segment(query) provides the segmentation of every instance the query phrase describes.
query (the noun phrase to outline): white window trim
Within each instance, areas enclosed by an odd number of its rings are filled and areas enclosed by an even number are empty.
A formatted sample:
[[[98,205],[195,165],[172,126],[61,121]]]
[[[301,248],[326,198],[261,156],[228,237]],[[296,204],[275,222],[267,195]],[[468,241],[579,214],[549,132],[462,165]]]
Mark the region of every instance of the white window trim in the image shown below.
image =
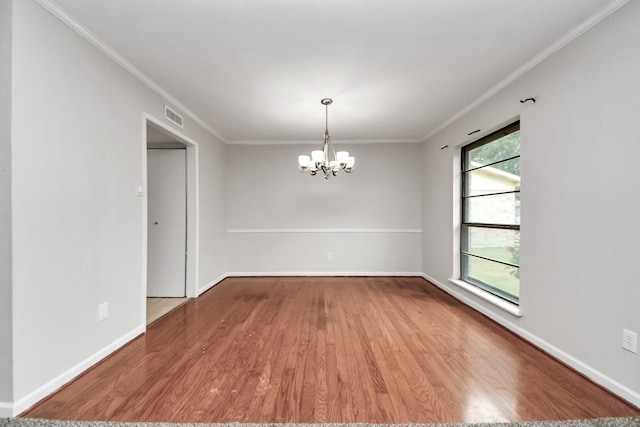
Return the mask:
[[[462,176],[461,167],[463,147],[476,141],[515,122],[520,120],[519,116],[511,119],[503,123],[480,134],[474,135],[473,139],[457,145],[453,155],[453,168],[454,174],[453,185],[453,220],[454,224],[453,233],[453,277],[448,279],[450,283],[505,311],[514,316],[518,317],[522,317],[520,306],[499,297],[481,288],[461,279],[460,264],[461,259],[460,248],[461,244],[460,227],[462,216],[461,202],[462,196]]]
[[[496,296],[491,293],[486,291],[463,280],[450,278],[449,282],[484,300],[501,309],[517,317],[522,317],[522,312],[520,311],[520,307],[514,304]]]

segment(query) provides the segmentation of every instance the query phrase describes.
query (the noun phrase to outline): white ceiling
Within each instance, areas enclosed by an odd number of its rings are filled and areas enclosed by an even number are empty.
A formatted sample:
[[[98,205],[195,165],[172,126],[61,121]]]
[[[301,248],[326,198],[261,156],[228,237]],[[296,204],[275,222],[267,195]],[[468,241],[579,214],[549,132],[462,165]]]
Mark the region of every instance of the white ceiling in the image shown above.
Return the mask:
[[[329,129],[334,141],[420,141],[459,112],[584,23],[623,0],[201,0],[55,0],[59,6],[182,103],[228,143],[253,142],[320,142],[324,129],[324,109],[319,99],[332,97],[335,103],[329,107]]]

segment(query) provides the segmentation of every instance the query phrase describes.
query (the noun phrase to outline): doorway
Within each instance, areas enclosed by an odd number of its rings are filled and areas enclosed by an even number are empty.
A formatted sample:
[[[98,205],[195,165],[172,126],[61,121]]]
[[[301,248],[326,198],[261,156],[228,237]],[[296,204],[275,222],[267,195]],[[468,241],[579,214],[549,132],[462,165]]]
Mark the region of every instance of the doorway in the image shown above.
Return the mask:
[[[146,235],[144,240],[145,278],[143,285],[143,300],[142,315],[147,325],[171,311],[191,298],[197,296],[197,229],[198,225],[197,206],[197,144],[153,118],[145,115],[144,162],[144,186],[146,190],[145,211],[143,222]]]
[[[150,145],[147,149],[147,209],[148,214],[147,253],[147,297],[176,297],[180,298],[186,296],[186,219],[187,215],[186,198],[186,161],[185,148],[152,148]]]

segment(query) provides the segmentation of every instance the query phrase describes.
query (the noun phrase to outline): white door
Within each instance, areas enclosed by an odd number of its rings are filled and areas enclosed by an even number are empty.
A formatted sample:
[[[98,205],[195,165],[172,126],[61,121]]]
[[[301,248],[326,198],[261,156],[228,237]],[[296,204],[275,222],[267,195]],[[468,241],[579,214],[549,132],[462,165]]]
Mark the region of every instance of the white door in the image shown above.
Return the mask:
[[[186,239],[186,158],[184,149],[147,149],[148,218],[147,273],[147,297],[185,297]]]

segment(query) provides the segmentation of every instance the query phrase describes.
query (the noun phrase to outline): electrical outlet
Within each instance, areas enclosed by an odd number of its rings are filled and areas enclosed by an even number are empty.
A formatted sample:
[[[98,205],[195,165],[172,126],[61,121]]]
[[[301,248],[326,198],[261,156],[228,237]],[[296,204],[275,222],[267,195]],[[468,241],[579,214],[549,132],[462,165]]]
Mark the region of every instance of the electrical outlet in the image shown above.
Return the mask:
[[[108,304],[109,303],[105,302],[98,306],[98,321],[102,321],[106,319],[108,316]]]
[[[637,333],[624,329],[623,330],[623,335],[622,346],[624,349],[637,354]]]
[[[334,257],[333,256],[332,252],[327,252],[327,259],[330,260]]]

